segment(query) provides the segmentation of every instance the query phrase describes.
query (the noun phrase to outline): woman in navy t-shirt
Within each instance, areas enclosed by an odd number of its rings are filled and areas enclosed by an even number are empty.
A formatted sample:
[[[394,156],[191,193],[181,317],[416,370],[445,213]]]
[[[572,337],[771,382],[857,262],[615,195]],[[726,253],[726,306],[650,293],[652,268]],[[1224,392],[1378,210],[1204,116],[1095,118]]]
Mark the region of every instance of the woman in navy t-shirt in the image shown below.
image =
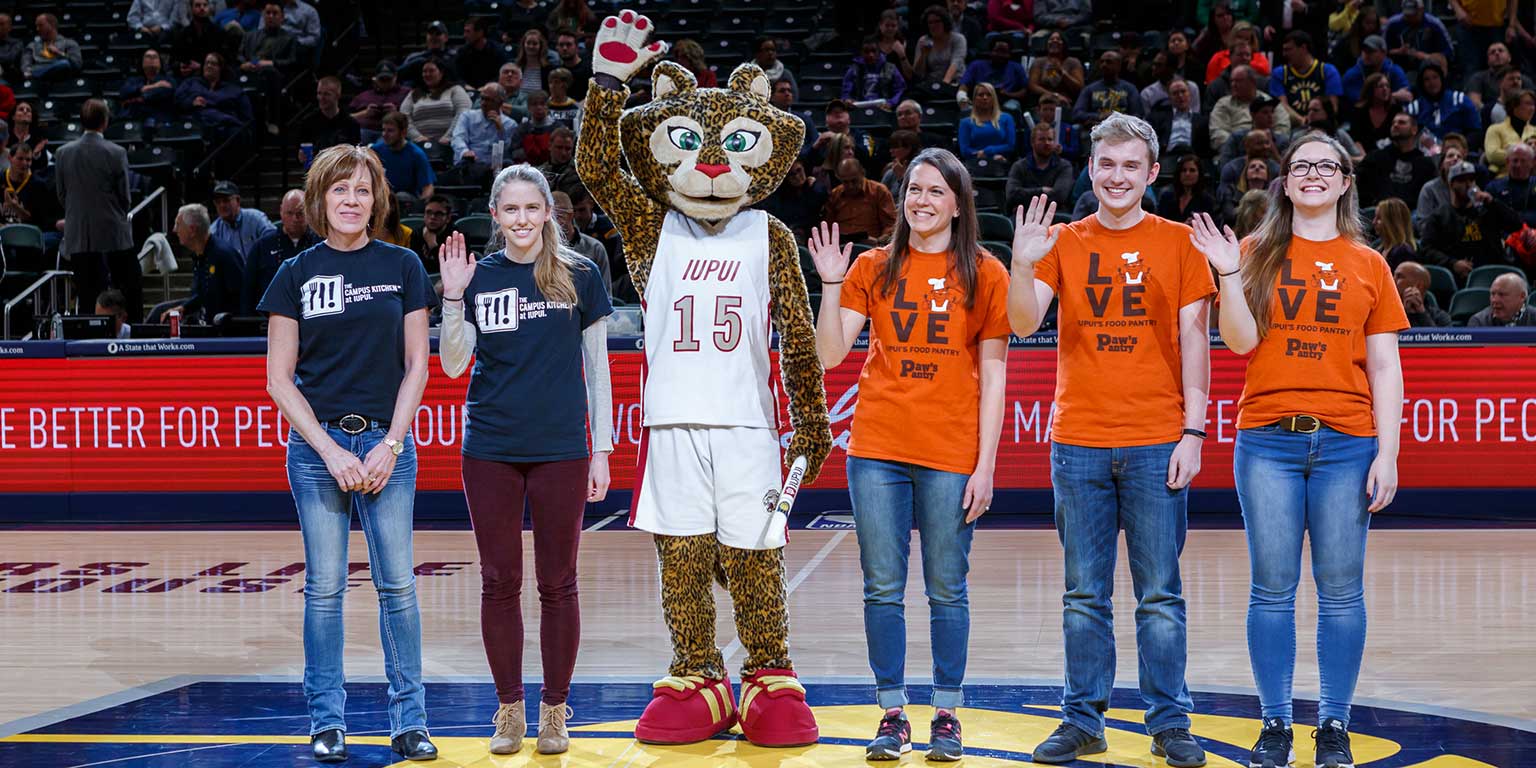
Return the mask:
[[[361,519],[379,603],[393,751],[409,759],[433,759],[437,753],[427,734],[421,673],[421,627],[413,574],[412,529],[417,465],[410,429],[428,379],[428,311],[436,300],[421,261],[412,251],[369,239],[371,223],[385,217],[391,192],[378,158],[364,147],[338,145],[319,153],[308,173],[304,192],[307,221],[325,241],[283,262],[258,307],[269,315],[267,388],[289,424],[287,470],[302,529],[305,550],[304,677],[313,753],[320,762],[345,761],[343,597],[347,586],[349,524],[354,508]]]
[[[522,163],[501,171],[491,188],[491,211],[504,249],[474,262],[466,252],[463,235],[456,233],[439,248],[444,304],[440,351],[443,368],[453,378],[463,373],[472,353],[476,361],[467,395],[462,465],[465,491],[482,565],[482,635],[499,699],[489,751],[505,755],[519,750],[527,726],[521,670],[524,629],[519,605],[523,571],[521,541],[524,503],[532,514],[536,577],[541,606],[540,637],[543,677],[536,751],[547,755],[567,751],[567,699],[580,637],[576,563],[584,504],[604,499],[609,483],[608,456],[613,446],[605,317],[613,311],[598,266],[562,244],[549,185],[539,170]],[[588,452],[587,425],[591,425],[592,452]]]

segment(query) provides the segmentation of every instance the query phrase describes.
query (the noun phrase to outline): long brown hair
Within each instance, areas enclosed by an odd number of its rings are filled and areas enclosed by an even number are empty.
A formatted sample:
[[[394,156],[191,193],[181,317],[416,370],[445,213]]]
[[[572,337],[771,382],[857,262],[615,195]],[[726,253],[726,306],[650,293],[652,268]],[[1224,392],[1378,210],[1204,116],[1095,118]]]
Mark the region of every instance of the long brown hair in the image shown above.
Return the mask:
[[[965,167],[953,153],[941,148],[928,148],[917,154],[908,164],[901,186],[904,194],[910,185],[915,172],[920,166],[927,165],[938,171],[955,197],[958,215],[951,222],[951,236],[948,252],[948,270],[957,276],[964,295],[964,305],[968,310],[974,306],[979,260],[984,255],[978,244],[979,230],[970,176]],[[898,210],[888,256],[879,277],[879,291],[882,296],[890,295],[895,289],[908,256],[911,230],[903,210]]]
[[[580,303],[573,275],[574,270],[587,268],[582,257],[565,245],[554,210],[555,204],[551,190],[544,174],[528,164],[524,163],[507,167],[498,173],[492,185],[489,201],[493,215],[500,204],[501,192],[510,183],[525,183],[534,187],[542,197],[549,215],[541,230],[541,246],[534,261],[534,276],[537,287],[548,301],[569,304],[573,310]],[[498,222],[493,232],[488,250],[496,250],[507,247],[506,238]]]
[[[1284,181],[1271,193],[1270,204],[1264,218],[1254,233],[1243,242],[1242,266],[1246,299],[1257,325],[1260,337],[1265,337],[1269,328],[1272,304],[1279,272],[1287,258],[1293,237],[1292,223],[1295,205],[1286,194]],[[1337,154],[1343,177],[1351,181],[1336,205],[1337,227],[1341,236],[1361,244],[1366,243],[1361,221],[1352,160],[1340,143],[1328,135],[1309,133],[1293,141],[1282,160],[1282,179],[1288,175],[1292,159],[1301,147],[1314,143],[1324,143]]]

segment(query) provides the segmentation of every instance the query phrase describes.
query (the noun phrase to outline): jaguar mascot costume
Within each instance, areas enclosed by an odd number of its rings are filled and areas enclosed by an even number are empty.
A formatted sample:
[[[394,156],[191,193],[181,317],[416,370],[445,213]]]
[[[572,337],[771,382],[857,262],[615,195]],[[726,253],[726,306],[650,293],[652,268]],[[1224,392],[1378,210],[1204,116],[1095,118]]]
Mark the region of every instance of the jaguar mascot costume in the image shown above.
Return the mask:
[[[802,121],[768,103],[770,84],[761,69],[749,63],[735,69],[725,88],[698,88],[693,74],[673,62],[661,62],[651,73],[653,101],[626,111],[627,82],[666,50],[664,42],[645,44],[653,24],[645,17],[628,10],[604,20],[593,47],[593,69],[575,158],[580,177],[620,231],[628,271],[645,310],[644,434],[630,524],[654,534],[660,569],[662,607],[674,652],[667,676],[658,681],[634,734],[646,743],[677,744],[701,741],[739,724],[746,739],[760,746],[801,746],[817,741],[818,728],[790,662],[783,556],[786,516],[775,510],[782,463],[807,457],[806,483],[814,479],[831,446],[822,367],[815,351],[814,325],[796,243],[788,227],[763,211],[747,209],[778,188],[803,142]],[[728,589],[745,658],[738,701],[715,638],[714,580]],[[776,390],[770,377],[770,324],[780,337],[781,376],[794,433],[781,457]]]

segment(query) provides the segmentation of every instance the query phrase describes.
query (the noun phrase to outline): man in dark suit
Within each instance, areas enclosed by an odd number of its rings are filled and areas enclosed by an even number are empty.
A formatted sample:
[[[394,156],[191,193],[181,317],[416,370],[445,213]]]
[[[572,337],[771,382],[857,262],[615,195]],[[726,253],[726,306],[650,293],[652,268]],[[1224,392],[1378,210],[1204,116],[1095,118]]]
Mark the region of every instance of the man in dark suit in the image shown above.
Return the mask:
[[[131,227],[126,214],[130,207],[127,152],[123,148],[105,139],[102,134],[109,122],[109,109],[101,99],[89,99],[81,108],[83,137],[65,145],[56,152],[54,173],[57,196],[64,208],[65,227],[62,249],[69,257],[75,274],[76,294],[82,302],[91,301],[109,286],[122,291],[127,300],[130,322],[140,322],[142,315],[141,269],[135,253]]]
[[[1169,100],[1160,104],[1150,113],[1149,121],[1156,132],[1165,157],[1191,152],[1203,158],[1211,158],[1209,119],[1204,113],[1192,112],[1192,94],[1188,83],[1183,80],[1174,80],[1168,84]],[[1184,148],[1176,153],[1175,148]]]

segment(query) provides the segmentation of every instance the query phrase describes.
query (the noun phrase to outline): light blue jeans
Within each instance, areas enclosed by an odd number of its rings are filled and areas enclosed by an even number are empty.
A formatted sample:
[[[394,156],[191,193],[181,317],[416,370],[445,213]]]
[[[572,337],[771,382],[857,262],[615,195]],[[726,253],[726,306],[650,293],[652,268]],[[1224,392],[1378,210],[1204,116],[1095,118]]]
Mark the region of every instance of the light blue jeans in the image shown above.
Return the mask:
[[[1135,614],[1139,687],[1147,709],[1144,722],[1149,735],[1173,728],[1189,728],[1193,705],[1184,679],[1187,660],[1186,604],[1182,596],[1179,562],[1187,527],[1187,489],[1171,490],[1166,485],[1168,466],[1175,443],[1119,448],[1089,448],[1053,442],[1051,457],[1056,526],[1064,549],[1065,585],[1063,620],[1065,651],[1064,721],[1092,734],[1101,735],[1117,668],[1111,604],[1119,533],[1123,528],[1137,607]]]
[[[1317,643],[1320,680],[1319,721],[1335,717],[1347,724],[1364,651],[1366,631],[1363,573],[1369,520],[1366,478],[1377,451],[1376,438],[1352,436],[1325,427],[1313,434],[1291,433],[1272,425],[1239,431],[1235,446],[1234,471],[1250,552],[1251,582],[1247,630],[1250,659],[1264,717],[1292,721],[1292,688],[1296,649],[1295,597],[1300,578],[1303,537],[1310,538],[1312,566],[1318,601]]]
[[[933,672],[932,707],[953,710],[962,704],[962,687],[967,660],[970,619],[966,578],[975,523],[965,523],[966,510],[961,506],[969,476],[900,462],[848,457],[847,473],[863,576],[864,623],[870,665],[876,679],[877,704],[886,710],[908,704],[905,682],[906,627],[903,608],[914,520],[920,535],[925,589],[929,604]]]
[[[302,530],[306,564],[303,638],[305,657],[304,688],[310,716],[310,736],[332,729],[345,729],[343,598],[347,587],[349,529],[353,510],[358,512],[368,547],[371,573],[379,601],[379,622],[388,688],[391,736],[426,728],[424,687],[422,681],[422,630],[415,589],[412,542],[413,513],[417,467],[414,440],[408,436],[386,487],[376,495],[341,491],[319,454],[295,431],[290,431],[287,468]],[[332,427],[328,432],[338,445],[362,459],[386,436],[384,430],[375,428],[354,436]]]

